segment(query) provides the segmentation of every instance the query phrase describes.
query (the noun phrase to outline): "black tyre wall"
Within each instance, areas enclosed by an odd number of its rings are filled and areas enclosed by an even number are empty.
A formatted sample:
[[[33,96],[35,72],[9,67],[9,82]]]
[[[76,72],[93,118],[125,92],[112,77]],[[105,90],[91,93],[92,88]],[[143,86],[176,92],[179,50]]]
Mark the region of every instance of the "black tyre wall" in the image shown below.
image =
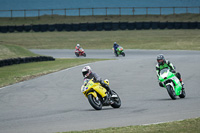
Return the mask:
[[[20,26],[16,26],[16,28],[15,28],[17,32],[23,32],[24,30],[24,25]]]
[[[30,25],[25,25],[24,27],[24,31],[29,32],[32,30],[32,26]]]
[[[159,29],[159,22],[152,22],[151,28],[154,29]]]
[[[93,31],[96,30],[96,24],[94,23],[88,23],[88,29],[89,31]]]
[[[44,61],[52,61],[56,60],[52,57],[46,56],[41,56],[37,57],[32,57],[18,58],[13,58],[0,60],[0,67],[11,65],[25,63],[35,62]]]
[[[54,24],[50,24],[52,25],[48,25],[48,31],[52,31],[51,32],[56,30],[56,25]]]
[[[0,26],[0,32],[5,33],[9,32],[8,31],[8,26]]]
[[[113,23],[112,24],[112,30],[119,30],[119,23],[115,23],[117,22]]]
[[[14,32],[16,27],[14,26],[8,26],[8,31],[10,32]]]
[[[83,31],[87,31],[88,29],[88,24],[87,23],[84,23],[80,24],[80,30]]]
[[[14,32],[21,32],[25,31],[27,32],[31,31],[38,32],[57,31],[95,31],[93,30],[100,31],[104,30],[106,31],[124,30],[128,29],[129,30],[141,30],[146,29],[144,30],[151,29],[200,29],[200,22],[103,22],[101,23],[89,23],[69,24],[49,24],[35,25],[31,25],[11,26],[0,26],[0,31],[1,33]]]
[[[110,22],[105,23],[103,24],[104,28],[104,30],[108,31],[112,30],[112,23]]]
[[[33,31],[38,32],[40,31],[40,25],[33,25],[32,28]]]
[[[96,23],[96,30],[98,31],[102,31],[103,29],[103,23]]]

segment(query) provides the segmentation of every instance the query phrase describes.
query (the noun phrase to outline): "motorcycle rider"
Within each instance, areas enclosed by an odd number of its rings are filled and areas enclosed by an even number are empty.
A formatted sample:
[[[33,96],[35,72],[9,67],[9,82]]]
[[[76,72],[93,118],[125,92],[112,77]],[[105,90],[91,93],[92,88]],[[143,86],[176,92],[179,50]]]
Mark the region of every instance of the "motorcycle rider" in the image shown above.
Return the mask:
[[[85,66],[82,70],[83,78],[84,76],[84,81],[88,79],[92,79],[93,77],[94,81],[95,82],[99,82],[102,86],[103,87],[111,94],[111,96],[112,98],[112,92],[109,86],[105,83],[103,81],[99,75],[98,75],[94,72],[92,72],[92,70],[90,66]],[[109,99],[111,97],[107,97],[109,96],[107,94],[104,98],[104,103],[108,102],[109,100],[111,105],[112,104],[115,103],[113,101]]]
[[[165,68],[169,68],[171,72],[175,74],[178,79],[179,79],[182,86],[182,88],[184,84],[181,77],[180,73],[175,71],[175,66],[173,66],[173,65],[170,61],[166,60],[165,59],[164,55],[163,54],[159,54],[157,57],[157,61],[156,70],[157,75],[159,78],[160,72],[161,70]],[[160,81],[159,84],[161,87],[164,87],[162,83]]]
[[[113,46],[115,54],[117,54],[117,48],[120,46],[115,42],[114,42]]]
[[[75,48],[76,50],[80,51],[81,46],[79,45],[81,44],[77,44]]]

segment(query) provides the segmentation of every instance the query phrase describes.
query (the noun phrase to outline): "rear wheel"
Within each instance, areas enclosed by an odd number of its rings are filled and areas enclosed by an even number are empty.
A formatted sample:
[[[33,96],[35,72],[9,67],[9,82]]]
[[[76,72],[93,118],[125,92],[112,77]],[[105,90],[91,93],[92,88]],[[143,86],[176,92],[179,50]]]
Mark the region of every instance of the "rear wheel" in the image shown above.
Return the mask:
[[[171,99],[176,100],[176,95],[174,90],[172,86],[171,85],[167,85],[166,87],[169,95],[170,95]]]
[[[117,97],[113,97],[111,98],[114,103],[110,105],[114,108],[119,108],[121,105],[121,101],[119,96],[116,92],[112,90],[112,94],[115,95],[117,95]]]
[[[88,96],[88,100],[90,104],[93,108],[97,110],[101,110],[102,108],[102,104],[100,100],[99,101],[98,97],[96,98],[91,94],[89,95]]]
[[[75,54],[78,58],[79,56],[79,55],[76,51]]]

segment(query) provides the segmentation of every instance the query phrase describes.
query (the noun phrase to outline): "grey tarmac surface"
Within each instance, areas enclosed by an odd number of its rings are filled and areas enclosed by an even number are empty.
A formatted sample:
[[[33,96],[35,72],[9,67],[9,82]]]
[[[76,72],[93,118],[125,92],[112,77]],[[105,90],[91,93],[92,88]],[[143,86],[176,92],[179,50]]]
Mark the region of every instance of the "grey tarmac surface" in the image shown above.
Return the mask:
[[[200,51],[171,51],[149,50],[125,50],[126,57],[115,57],[111,50],[85,50],[88,58],[113,58],[118,60],[109,60],[86,64],[39,77],[34,79],[22,82],[6,87],[0,88],[0,133],[47,133],[67,131],[82,130],[95,129],[111,127],[119,127],[123,126],[147,124],[165,122],[200,117],[200,90],[199,86],[200,76]],[[83,82],[81,71],[84,65],[90,65],[94,72],[98,73],[103,79],[108,78],[110,82],[110,87],[118,93],[122,102],[122,106],[118,109],[114,109],[111,107],[103,107],[102,111],[97,111],[92,108],[84,95],[81,93],[80,88]],[[155,71],[156,57],[158,53],[163,53],[167,59],[173,63],[181,74],[186,87],[186,98],[183,99],[171,100],[167,92],[164,88],[159,87]],[[52,56],[56,58],[77,58],[74,54],[74,50],[30,50],[36,53]]]

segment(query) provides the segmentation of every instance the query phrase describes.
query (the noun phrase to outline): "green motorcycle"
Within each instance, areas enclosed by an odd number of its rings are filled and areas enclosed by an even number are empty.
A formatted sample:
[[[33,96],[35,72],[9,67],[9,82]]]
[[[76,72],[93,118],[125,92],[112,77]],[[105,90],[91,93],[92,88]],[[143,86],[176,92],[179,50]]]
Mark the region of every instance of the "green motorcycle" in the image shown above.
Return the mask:
[[[121,56],[125,57],[125,55],[123,47],[120,46],[116,49],[117,53],[114,52],[115,56],[118,57],[119,55],[123,55]],[[114,51],[114,48],[113,49]]]
[[[167,68],[163,69],[160,72],[159,80],[162,84],[167,90],[169,95],[171,98],[171,99],[175,100],[177,95],[178,96],[181,98],[185,98],[186,95],[185,90],[181,84],[179,80],[174,73],[170,72],[171,71]]]

